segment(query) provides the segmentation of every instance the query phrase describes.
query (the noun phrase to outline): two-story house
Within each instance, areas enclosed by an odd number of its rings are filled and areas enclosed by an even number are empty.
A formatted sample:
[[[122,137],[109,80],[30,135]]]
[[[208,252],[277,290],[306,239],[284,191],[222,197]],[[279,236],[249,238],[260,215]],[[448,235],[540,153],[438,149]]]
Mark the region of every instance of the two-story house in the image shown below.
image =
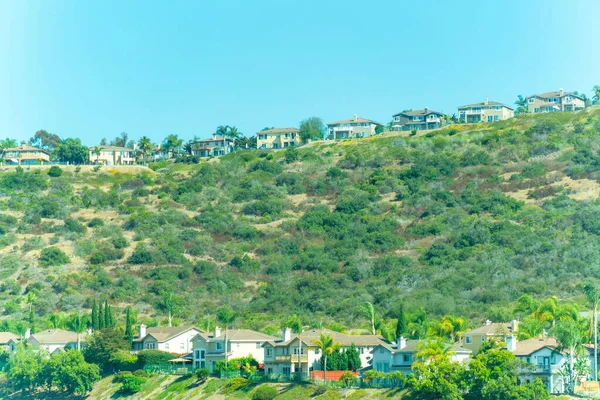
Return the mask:
[[[492,323],[491,321],[487,320],[483,326],[464,332],[459,335],[459,340],[462,346],[475,352],[479,349],[484,342],[492,339],[504,342],[507,336],[517,332],[518,325],[518,321],[514,320],[507,323]]]
[[[148,327],[141,323],[138,335],[134,337],[132,344],[132,350],[137,351],[151,349],[155,349],[176,354],[189,354],[192,350],[192,340],[195,336],[203,331],[193,326],[163,327]]]
[[[211,373],[215,371],[215,366],[218,361],[224,361],[227,354],[227,360],[243,357],[251,355],[261,366],[264,362],[264,357],[263,344],[268,341],[276,339],[274,337],[260,332],[244,329],[230,329],[226,331],[216,327],[212,333],[200,333],[193,338],[193,364],[195,368],[208,368]]]
[[[358,351],[360,356],[362,368],[368,367],[371,363],[372,356],[371,351],[381,343],[391,343],[380,335],[350,335],[332,331],[326,329],[322,330],[313,329],[304,332],[300,335],[292,335],[291,330],[287,328],[282,330],[282,338],[266,342],[263,346],[264,354],[265,373],[288,376],[293,373],[299,373],[298,364],[300,363],[302,374],[307,375],[313,370],[322,370],[320,361],[322,354],[313,341],[320,339],[321,333],[332,336],[334,343],[340,344],[343,351],[354,344]]]
[[[68,331],[60,329],[50,329],[35,333],[36,334],[30,334],[30,330],[28,329],[25,335],[25,339],[27,339],[27,343],[31,346],[45,349],[49,355],[51,354],[69,349],[82,349],[85,343],[88,332],[77,333],[72,331]],[[20,338],[12,338],[8,340],[8,345],[11,352],[14,352],[18,343],[20,342]]]
[[[585,108],[585,100],[579,95],[564,91],[562,88],[556,91],[540,94],[531,95],[526,98],[527,104],[527,109],[529,113],[544,113],[562,111],[577,111]]]
[[[344,139],[366,138],[376,134],[377,127],[383,127],[383,125],[377,122],[354,115],[354,118],[327,123],[327,135],[328,139],[339,140]]]
[[[119,165],[132,165],[136,163],[136,149],[117,146],[107,146],[98,145],[89,148],[89,159],[93,164],[110,166]]]
[[[514,117],[514,109],[504,104],[494,101],[490,101],[486,98],[483,102],[465,105],[458,107],[458,118],[459,122],[466,123],[494,122],[509,119]]]
[[[426,340],[407,340],[401,336],[396,344],[387,344],[383,343],[372,350],[373,358],[373,370],[384,372],[390,372],[399,371],[406,374],[411,373],[413,364],[416,360],[416,355],[420,350],[420,343],[426,344]],[[460,362],[465,362],[471,357],[472,351],[463,347],[458,344],[451,345],[449,357],[451,361]]]
[[[47,162],[50,160],[50,152],[46,150],[24,144],[19,147],[9,148],[3,149],[1,156],[5,161],[5,162],[10,164],[25,165]]]
[[[421,110],[404,111],[393,115],[393,120],[392,124],[393,130],[398,131],[427,130],[443,127],[445,124],[444,114],[439,112],[425,108]]]
[[[234,151],[234,142],[232,138],[220,136],[213,134],[212,138],[200,140],[196,141],[192,143],[192,155],[197,156],[203,157],[220,156],[228,154]]]
[[[296,146],[300,145],[299,129],[295,128],[271,128],[273,129],[264,130],[256,133],[257,141],[257,149],[261,150],[272,149],[279,149]]]
[[[11,346],[10,347],[11,342],[15,344],[19,342],[21,338],[17,335],[11,332],[0,332],[0,349],[1,349],[5,351],[12,351]]]

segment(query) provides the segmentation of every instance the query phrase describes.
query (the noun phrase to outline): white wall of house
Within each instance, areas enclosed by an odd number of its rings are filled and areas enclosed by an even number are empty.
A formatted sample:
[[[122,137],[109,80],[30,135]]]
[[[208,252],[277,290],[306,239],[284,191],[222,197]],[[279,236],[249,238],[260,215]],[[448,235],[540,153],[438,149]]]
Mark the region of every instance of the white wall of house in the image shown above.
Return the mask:
[[[163,342],[159,342],[149,334],[142,341],[142,349],[154,349],[177,354],[186,354],[192,352],[192,338],[198,334],[198,330],[191,329],[190,330]]]
[[[542,379],[552,393],[561,393],[565,390],[563,377],[559,371],[563,368],[567,361],[566,357],[559,353],[549,348],[545,347],[535,352],[528,356],[518,356],[517,358],[535,365],[535,371],[529,371],[525,370],[520,372],[520,378],[522,382],[529,382],[538,378]]]
[[[202,365],[213,373],[213,361],[220,361],[225,359],[224,353],[222,353],[224,346],[224,340],[210,340],[208,343],[203,337],[198,335],[192,342],[194,361],[194,366],[201,369]],[[236,340],[232,341],[228,341],[229,359],[251,356],[260,364],[264,364],[264,356],[265,352],[262,346],[264,342],[254,341],[241,341]]]

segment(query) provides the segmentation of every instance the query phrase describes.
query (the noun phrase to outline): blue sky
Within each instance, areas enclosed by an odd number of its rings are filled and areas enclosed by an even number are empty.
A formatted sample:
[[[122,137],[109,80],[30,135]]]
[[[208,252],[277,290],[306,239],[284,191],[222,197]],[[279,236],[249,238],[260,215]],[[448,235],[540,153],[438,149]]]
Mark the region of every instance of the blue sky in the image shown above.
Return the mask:
[[[348,118],[354,114],[387,123],[395,112],[409,108],[428,108],[454,114],[457,105],[479,101],[486,97],[511,104],[516,96],[561,89],[589,92],[593,84],[600,84],[600,23],[600,1],[529,0],[483,1],[355,1],[343,0],[238,1],[62,0],[0,0],[0,137],[28,138],[41,128],[65,137],[80,137],[90,146],[104,137],[111,138],[124,131],[134,138],[146,135],[156,142],[173,132],[185,138],[209,136],[219,124],[235,125],[248,136],[266,126],[297,126],[301,119],[315,115],[326,121]]]

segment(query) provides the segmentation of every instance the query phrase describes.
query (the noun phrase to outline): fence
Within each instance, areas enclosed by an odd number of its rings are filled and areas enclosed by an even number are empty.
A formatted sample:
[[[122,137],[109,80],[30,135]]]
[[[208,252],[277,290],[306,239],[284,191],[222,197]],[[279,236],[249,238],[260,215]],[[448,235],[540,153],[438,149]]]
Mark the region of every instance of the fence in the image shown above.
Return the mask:
[[[192,364],[185,364],[167,363],[162,364],[148,364],[143,367],[143,370],[150,373],[164,374],[179,375],[184,375],[189,374],[194,372],[195,370]]]

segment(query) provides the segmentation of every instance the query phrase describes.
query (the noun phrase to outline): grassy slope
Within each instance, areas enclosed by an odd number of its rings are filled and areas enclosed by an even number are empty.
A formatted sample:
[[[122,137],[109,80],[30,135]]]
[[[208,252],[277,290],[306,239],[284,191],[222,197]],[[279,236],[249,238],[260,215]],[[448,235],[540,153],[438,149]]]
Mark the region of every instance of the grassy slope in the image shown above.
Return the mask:
[[[384,317],[393,317],[398,303],[402,301],[412,310],[423,306],[430,315],[457,314],[476,319],[486,316],[495,319],[510,319],[510,305],[521,295],[572,297],[580,280],[597,272],[589,269],[597,257],[580,249],[597,244],[596,228],[585,227],[584,213],[594,211],[599,188],[596,171],[573,166],[572,158],[583,145],[597,152],[600,113],[596,108],[579,113],[531,116],[484,126],[460,126],[413,138],[402,132],[392,136],[340,143],[316,143],[300,151],[300,161],[283,163],[284,152],[273,153],[274,159],[255,169],[261,159],[256,152],[245,152],[195,165],[177,165],[155,172],[79,171],[68,170],[42,191],[4,190],[0,202],[1,213],[19,219],[0,239],[0,276],[5,279],[0,298],[10,319],[26,319],[27,308],[22,299],[27,289],[38,293],[36,309],[41,319],[52,312],[66,313],[88,308],[92,297],[105,294],[119,308],[133,303],[141,318],[163,319],[162,296],[167,290],[174,293],[181,318],[204,325],[218,306],[227,302],[242,314],[241,325],[274,332],[278,327],[277,319],[290,312],[302,314],[314,326],[333,318],[343,325],[355,325],[357,306],[371,300]],[[332,213],[334,228],[300,227],[296,222],[316,205],[346,210]],[[123,235],[129,242],[121,259],[90,266],[89,257],[103,247],[112,250],[111,237]],[[72,258],[68,265],[42,268],[37,262],[42,247],[58,246]],[[75,234],[63,228],[65,216],[85,223],[98,216],[106,225]],[[151,263],[138,265],[125,262],[139,244],[144,244],[153,257]],[[60,209],[37,223],[27,219],[51,202]],[[511,180],[535,162],[543,164],[542,173]],[[563,193],[577,202],[546,205]],[[467,239],[481,235],[481,243],[458,243],[458,238]]]

